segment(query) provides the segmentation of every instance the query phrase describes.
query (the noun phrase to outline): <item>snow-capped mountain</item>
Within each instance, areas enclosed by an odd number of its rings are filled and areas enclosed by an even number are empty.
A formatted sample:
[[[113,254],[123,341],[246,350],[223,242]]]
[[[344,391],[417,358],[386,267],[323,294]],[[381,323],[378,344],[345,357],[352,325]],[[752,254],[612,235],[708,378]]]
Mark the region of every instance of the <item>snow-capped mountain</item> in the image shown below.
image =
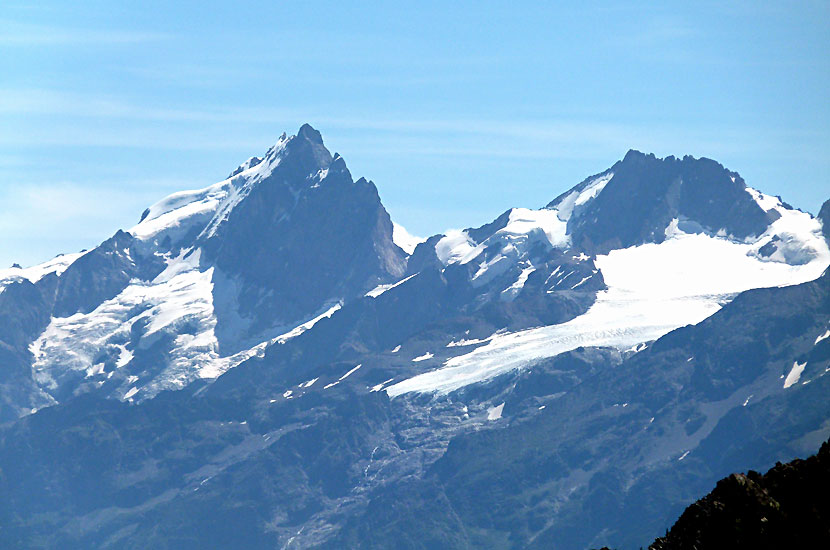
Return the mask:
[[[5,270],[0,277],[5,282],[24,280],[37,284],[49,295],[46,311],[52,316],[28,346],[33,356],[32,373],[44,399],[31,403],[33,409],[92,389],[120,399],[144,399],[164,390],[179,389],[199,378],[214,378],[274,342],[295,336],[349,300],[404,273],[406,255],[393,241],[393,225],[379,199],[374,185],[363,178],[354,182],[341,156],[329,154],[318,132],[306,124],[295,136],[284,136],[260,159],[248,159],[227,179],[203,189],[176,193],[147,208],[137,225],[114,236],[87,253],[62,256],[35,268]]]
[[[802,397],[822,391],[830,365],[827,204],[816,218],[747,186],[740,175],[709,159],[658,157],[631,151],[609,169],[583,181],[542,208],[511,208],[489,224],[419,239],[391,221],[372,182],[353,179],[340,155],[330,155],[317,131],[305,124],[295,136],[283,136],[261,157],[251,157],[216,185],[168,196],[145,210],[138,223],[85,253],[61,256],[40,266],[0,271],[0,418],[11,423],[0,434],[0,488],[12,496],[0,511],[1,541],[40,534],[63,547],[144,547],[178,532],[186,545],[223,544],[220,514],[234,514],[245,546],[252,547],[389,547],[393,542],[415,547],[516,548],[641,543],[654,537],[697,490],[749,461],[755,468],[819,440],[830,411],[812,400],[802,415],[787,416]],[[721,462],[703,468],[686,467],[729,439],[721,434],[746,413],[783,424],[747,428]],[[652,525],[630,499],[654,497],[642,484],[654,482],[670,496]],[[592,516],[591,498],[613,503],[620,522]],[[48,433],[68,433],[55,453],[37,454]],[[50,479],[55,505],[36,499],[43,485],[31,466]],[[418,544],[427,521],[433,541]],[[94,461],[90,441],[102,442]],[[751,455],[764,440],[764,456]]]
[[[473,352],[448,358],[443,367],[387,388],[391,396],[408,391],[450,391],[582,346],[609,346],[624,350],[651,341],[678,327],[702,321],[743,290],[796,284],[816,279],[830,263],[820,220],[746,186],[740,176],[707,159],[658,159],[632,151],[611,169],[586,180],[541,210],[511,209],[483,231],[471,230],[450,233],[434,243],[435,253],[442,264],[474,265],[473,287],[508,273],[513,282],[502,291],[502,299],[514,299],[531,280],[549,295],[586,288],[599,290],[589,310],[567,322],[491,335]],[[570,270],[530,251],[570,255],[578,266]],[[724,195],[735,204],[723,206]],[[611,250],[588,257],[599,248]]]

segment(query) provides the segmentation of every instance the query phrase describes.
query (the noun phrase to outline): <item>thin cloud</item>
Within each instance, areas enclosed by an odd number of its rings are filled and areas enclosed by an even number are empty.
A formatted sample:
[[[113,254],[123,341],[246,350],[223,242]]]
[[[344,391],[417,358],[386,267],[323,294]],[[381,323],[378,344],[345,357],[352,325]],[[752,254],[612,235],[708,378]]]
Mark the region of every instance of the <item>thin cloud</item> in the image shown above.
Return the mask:
[[[778,138],[771,141],[760,136],[757,128],[744,128],[733,125],[695,128],[664,123],[620,121],[590,117],[553,117],[533,120],[493,119],[482,117],[417,117],[370,113],[346,117],[328,116],[316,109],[299,106],[291,108],[212,106],[205,108],[147,105],[113,96],[80,94],[49,89],[0,89],[0,120],[5,118],[12,122],[0,131],[0,145],[14,148],[53,146],[76,147],[108,147],[183,150],[219,150],[255,153],[263,151],[283,130],[290,132],[301,123],[308,122],[320,129],[341,152],[371,150],[373,154],[408,155],[437,158],[450,156],[527,159],[574,159],[595,158],[597,154],[622,154],[630,147],[666,154],[724,155],[773,148],[778,157],[796,159],[815,154],[813,150],[805,151],[802,143],[822,137],[805,128],[767,128],[765,132]],[[48,125],[17,124],[14,120],[33,116],[49,116]],[[162,133],[149,122],[171,123]],[[106,121],[105,125],[84,122],[83,118]],[[782,142],[800,145],[782,148]]]
[[[127,30],[107,30],[72,28],[33,24],[7,20],[0,20],[0,45],[13,46],[51,46],[72,44],[81,45],[110,45],[143,43],[162,40],[169,37],[163,33]]]
[[[25,265],[33,265],[61,253],[71,252],[94,246],[111,236],[119,227],[126,229],[138,221],[142,210],[171,191],[201,186],[190,180],[167,180],[170,190],[148,186],[141,182],[108,182],[104,185],[70,182],[0,185],[0,267],[16,262]]]

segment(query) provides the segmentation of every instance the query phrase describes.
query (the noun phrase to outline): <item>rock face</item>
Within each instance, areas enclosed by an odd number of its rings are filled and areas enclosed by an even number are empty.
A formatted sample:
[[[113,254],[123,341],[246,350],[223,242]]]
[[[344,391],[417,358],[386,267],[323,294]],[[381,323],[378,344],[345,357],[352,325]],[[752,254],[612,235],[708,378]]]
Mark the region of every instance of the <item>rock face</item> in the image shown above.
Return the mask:
[[[683,509],[729,472],[758,469],[814,451],[828,435],[827,370],[830,366],[830,254],[820,220],[748,187],[738,175],[707,159],[661,159],[635,152],[539,209],[511,208],[490,223],[414,241],[392,223],[371,181],[352,178],[341,156],[328,153],[318,132],[306,125],[210,187],[172,194],[146,209],[138,224],[91,251],[57,258],[37,267],[0,270],[0,528],[0,546],[74,548],[583,548],[608,544],[635,549],[664,531]]]
[[[614,248],[622,248],[645,242],[662,242],[665,237],[664,230],[672,219],[689,220],[704,230],[714,233],[721,231],[740,239],[761,235],[778,215],[775,211],[766,212],[747,191],[745,183],[738,173],[729,171],[715,161],[705,158],[697,159],[687,156],[682,159],[671,157],[661,159],[632,150],[606,173],[614,174],[592,201],[575,205],[568,229],[576,243],[587,249],[605,252]],[[566,202],[568,193],[551,202],[549,207],[558,207]]]
[[[284,148],[281,161],[268,177],[231,210],[216,231],[204,237],[205,258],[239,286],[238,300],[234,312],[220,312],[219,324],[226,320],[220,316],[248,312],[254,316],[253,327],[266,327],[302,318],[334,298],[347,299],[361,295],[379,284],[400,278],[406,267],[404,252],[392,242],[392,221],[381,204],[374,184],[364,179],[353,180],[341,156],[332,157],[324,147],[319,133],[306,124]]]
[[[140,400],[169,389],[179,389],[196,380],[215,377],[259,351],[274,338],[285,334],[343,302],[357,298],[377,285],[398,280],[406,268],[406,254],[392,242],[393,226],[372,183],[364,179],[353,181],[342,157],[330,155],[317,131],[305,124],[295,137],[282,136],[263,158],[248,160],[226,180],[204,189],[177,193],[148,208],[130,232],[120,231],[98,247],[54,268],[11,269],[4,283],[9,300],[26,290],[11,290],[22,281],[37,286],[39,298],[28,306],[39,313],[39,323],[9,326],[16,336],[5,341],[12,358],[0,367],[17,372],[16,388],[9,388],[8,408],[0,409],[0,419],[9,420],[36,408],[92,390],[116,398]]]
[[[827,497],[830,486],[830,440],[822,445],[817,455],[802,460],[798,459],[785,464],[778,463],[764,475],[751,470],[746,474],[734,474],[720,481],[713,491],[687,508],[665,537],[659,538],[650,546],[650,550],[681,550],[699,548],[765,549],[827,547],[830,543],[830,503]]]
[[[817,217],[822,223],[822,229],[826,240],[830,243],[830,200],[824,202],[821,208]]]

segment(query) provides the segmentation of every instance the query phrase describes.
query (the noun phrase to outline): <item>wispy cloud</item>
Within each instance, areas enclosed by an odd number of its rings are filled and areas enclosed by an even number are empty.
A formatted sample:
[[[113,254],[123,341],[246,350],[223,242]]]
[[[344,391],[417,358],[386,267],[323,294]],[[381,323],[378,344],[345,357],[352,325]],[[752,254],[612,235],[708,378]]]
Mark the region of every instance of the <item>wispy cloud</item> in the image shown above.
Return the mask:
[[[308,121],[331,137],[339,151],[369,151],[373,154],[509,159],[596,158],[598,154],[622,154],[630,147],[666,154],[692,153],[719,156],[729,153],[775,147],[775,154],[782,158],[799,159],[817,152],[803,148],[804,141],[815,142],[817,137],[804,128],[770,128],[767,134],[790,137],[771,141],[758,134],[758,127],[744,128],[732,124],[679,127],[668,121],[639,120],[633,121],[594,117],[536,117],[532,119],[473,117],[399,116],[394,113],[355,112],[352,116],[335,116],[313,107],[239,107],[218,105],[207,108],[148,105],[112,96],[80,94],[44,89],[0,89],[0,118],[8,122],[0,127],[0,145],[10,148],[45,147],[104,147],[166,149],[170,150],[237,151],[252,154],[265,149],[282,130],[289,131]],[[32,124],[31,116],[43,116],[41,123]],[[162,128],[154,122],[168,123]]]
[[[54,255],[92,247],[112,235],[118,227],[127,229],[137,221],[143,209],[171,191],[195,187],[194,182],[185,180],[179,181],[167,180],[168,190],[162,190],[156,181],[151,187],[142,181],[109,182],[105,185],[68,181],[52,183],[16,183],[12,185],[0,185],[0,255],[1,267],[12,262],[30,265],[43,261]]]
[[[162,33],[121,29],[109,30],[61,27],[39,24],[34,24],[4,19],[0,19],[0,45],[9,46],[52,46],[72,44],[83,45],[112,45],[141,43],[166,39],[167,35]]]

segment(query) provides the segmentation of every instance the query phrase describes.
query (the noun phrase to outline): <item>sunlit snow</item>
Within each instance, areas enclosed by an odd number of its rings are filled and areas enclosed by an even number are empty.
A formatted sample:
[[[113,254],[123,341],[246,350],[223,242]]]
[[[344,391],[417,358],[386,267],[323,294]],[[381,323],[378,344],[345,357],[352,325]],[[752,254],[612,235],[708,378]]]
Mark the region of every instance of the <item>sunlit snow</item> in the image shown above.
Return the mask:
[[[131,339],[131,329],[136,323],[143,324],[143,335],[138,347],[145,348],[151,346],[163,332],[176,332],[177,327],[187,324],[198,328],[194,331],[178,334],[166,368],[166,375],[150,384],[150,392],[181,387],[195,378],[195,365],[208,363],[217,356],[211,290],[212,268],[202,272],[198,271],[199,253],[198,249],[187,258],[179,258],[152,282],[134,280],[116,297],[106,301],[89,313],[78,313],[62,318],[53,318],[47,328],[29,347],[34,356],[33,371],[35,380],[47,390],[57,388],[56,377],[68,369],[88,371],[104,349],[111,347],[118,348],[117,368],[128,364],[136,350],[128,350],[122,345]]]
[[[487,412],[487,419],[490,421],[494,421],[500,419],[502,416],[502,414],[505,403],[501,403],[500,405],[489,408]]]
[[[388,387],[386,391],[392,397],[409,392],[450,392],[469,384],[489,379],[515,369],[529,367],[540,360],[583,346],[609,346],[623,350],[644,342],[656,339],[674,329],[699,322],[714,313],[736,294],[747,289],[796,284],[816,279],[830,263],[830,251],[818,232],[820,226],[810,216],[796,211],[790,218],[801,217],[798,221],[807,229],[800,232],[800,236],[812,259],[803,265],[793,265],[759,258],[753,253],[758,247],[757,243],[742,243],[703,234],[683,233],[675,220],[666,230],[667,239],[661,244],[651,243],[613,251],[595,259],[609,289],[598,293],[596,302],[586,313],[566,323],[495,335],[489,343],[465,354],[448,359],[442,368],[421,374]],[[794,224],[782,216],[783,224]]]
[[[335,382],[325,385],[323,389],[328,389],[335,386],[348,377],[356,371],[361,368],[362,364],[358,364],[353,368],[348,371],[339,378]]]
[[[10,283],[20,279],[25,279],[33,283],[37,282],[45,276],[51,273],[60,275],[77,259],[85,254],[85,252],[77,252],[79,253],[61,254],[50,260],[27,268],[15,267],[0,269],[0,291]]]
[[[586,185],[583,189],[573,191],[567,195],[554,205],[561,221],[566,222],[576,213],[578,215],[580,209],[592,199],[596,197],[613,177],[614,173],[607,173],[597,177]]]
[[[514,299],[523,288],[529,276],[536,268],[530,265],[522,269],[516,281],[507,288],[502,291],[502,298],[505,299],[510,300]]]
[[[507,224],[480,243],[474,242],[466,231],[450,230],[436,243],[436,254],[441,262],[445,265],[456,263],[466,264],[476,258],[489,246],[500,243],[504,246],[503,255],[507,257],[511,246],[514,258],[541,238],[551,247],[564,247],[570,242],[566,233],[567,223],[561,220],[556,210],[546,209],[535,210],[524,208],[514,208],[509,212]],[[475,278],[482,276],[480,271]],[[496,258],[491,264],[498,262]]]
[[[395,283],[379,285],[365,294],[366,297],[370,297],[375,298],[381,295],[387,291],[398,286],[403,284],[417,275],[417,273],[405,278]]]
[[[796,361],[787,376],[784,382],[783,388],[785,389],[791,387],[799,381],[802,374],[808,362],[800,363]]]
[[[128,231],[137,238],[147,240],[152,238],[159,239],[169,236],[173,242],[177,242],[179,238],[193,231],[209,235],[213,233],[221,222],[225,220],[233,207],[241,201],[255,184],[269,176],[281,161],[281,155],[290,139],[283,135],[261,162],[227,179],[202,189],[183,191],[171,194],[150,207],[145,217]]]
[[[412,254],[417,246],[417,245],[426,240],[424,238],[411,235],[402,225],[393,222],[393,242],[408,254]]]

